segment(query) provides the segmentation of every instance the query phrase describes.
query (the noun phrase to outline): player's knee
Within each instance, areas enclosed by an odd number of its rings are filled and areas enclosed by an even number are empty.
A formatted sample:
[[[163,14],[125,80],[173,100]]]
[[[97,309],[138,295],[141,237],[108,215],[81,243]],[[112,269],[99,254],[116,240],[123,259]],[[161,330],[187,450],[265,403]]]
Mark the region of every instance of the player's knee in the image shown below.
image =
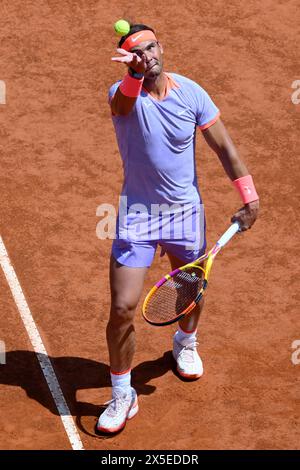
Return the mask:
[[[118,302],[113,302],[111,306],[110,321],[114,323],[122,323],[132,321],[134,316],[136,306],[134,303],[126,301],[116,301]]]

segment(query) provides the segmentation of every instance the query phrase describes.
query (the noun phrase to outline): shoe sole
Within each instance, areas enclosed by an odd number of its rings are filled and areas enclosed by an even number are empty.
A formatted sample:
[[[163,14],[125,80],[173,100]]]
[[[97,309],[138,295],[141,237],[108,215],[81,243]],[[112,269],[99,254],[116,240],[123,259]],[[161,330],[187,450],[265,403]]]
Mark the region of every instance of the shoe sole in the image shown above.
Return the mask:
[[[97,425],[97,431],[105,433],[115,433],[122,430],[125,426],[127,421],[131,419],[138,413],[139,409],[138,403],[136,400],[136,402],[132,407],[129,412],[126,418],[122,424],[117,427],[113,428],[107,428],[99,426],[99,428]]]
[[[196,374],[190,375],[192,374],[187,374],[183,372],[177,367],[177,371],[180,376],[186,379],[193,380],[199,379],[201,376],[202,378],[203,372],[200,374]]]

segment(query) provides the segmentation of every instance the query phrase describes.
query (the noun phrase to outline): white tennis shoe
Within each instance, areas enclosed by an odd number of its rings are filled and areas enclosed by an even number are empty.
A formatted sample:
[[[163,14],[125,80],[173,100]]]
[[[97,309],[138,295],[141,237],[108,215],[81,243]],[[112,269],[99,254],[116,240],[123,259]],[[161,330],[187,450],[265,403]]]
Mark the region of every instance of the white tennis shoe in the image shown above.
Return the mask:
[[[118,387],[114,387],[112,393],[112,400],[106,403],[108,406],[104,412],[100,416],[98,420],[96,428],[99,431],[107,433],[114,433],[119,431],[125,427],[126,421],[134,417],[137,413],[139,408],[138,405],[137,393],[132,387],[129,393],[124,393],[123,389]]]
[[[177,370],[180,375],[185,378],[193,380],[200,378],[203,374],[203,366],[202,361],[197,351],[198,344],[193,338],[191,339],[188,338],[179,343],[176,338],[176,333],[173,339],[173,356],[177,364]]]

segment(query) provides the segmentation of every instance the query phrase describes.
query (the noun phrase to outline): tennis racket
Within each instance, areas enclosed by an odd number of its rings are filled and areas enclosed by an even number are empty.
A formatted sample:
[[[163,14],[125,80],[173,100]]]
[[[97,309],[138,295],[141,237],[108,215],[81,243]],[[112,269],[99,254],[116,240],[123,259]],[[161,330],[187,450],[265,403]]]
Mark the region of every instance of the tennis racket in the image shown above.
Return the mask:
[[[155,285],[149,292],[144,301],[142,308],[142,313],[145,320],[149,323],[156,326],[162,326],[171,324],[179,320],[192,311],[195,307],[202,297],[208,285],[208,280],[213,262],[216,255],[239,230],[239,224],[235,221],[222,236],[208,253],[203,255],[196,260],[177,269],[166,275],[159,281]]]

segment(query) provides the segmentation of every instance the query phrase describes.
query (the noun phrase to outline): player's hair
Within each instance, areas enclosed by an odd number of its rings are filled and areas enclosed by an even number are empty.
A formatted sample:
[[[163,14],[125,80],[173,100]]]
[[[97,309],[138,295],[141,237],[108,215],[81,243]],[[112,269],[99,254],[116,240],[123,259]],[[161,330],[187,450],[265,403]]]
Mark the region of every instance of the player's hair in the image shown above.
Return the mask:
[[[150,27],[146,25],[142,24],[131,24],[130,22],[130,29],[129,33],[121,37],[118,46],[120,48],[127,38],[133,34],[139,31],[145,30],[149,30],[153,32],[155,35],[155,31]]]

